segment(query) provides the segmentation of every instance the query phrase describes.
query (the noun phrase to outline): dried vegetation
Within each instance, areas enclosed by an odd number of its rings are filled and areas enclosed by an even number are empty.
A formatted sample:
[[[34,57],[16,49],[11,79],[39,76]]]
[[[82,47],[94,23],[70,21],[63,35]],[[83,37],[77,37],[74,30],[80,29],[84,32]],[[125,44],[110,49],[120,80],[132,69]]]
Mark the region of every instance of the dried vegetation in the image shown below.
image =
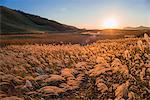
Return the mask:
[[[149,37],[145,34],[144,38],[137,38],[114,40],[107,40],[99,41],[91,45],[84,46],[76,45],[27,45],[17,46],[11,45],[0,49],[0,99],[5,100],[21,100],[25,99],[29,100],[38,99],[44,100],[43,99],[49,100],[50,98],[65,99],[99,99],[112,100],[110,99],[122,100],[126,99],[131,100],[146,100],[150,99],[150,41]]]

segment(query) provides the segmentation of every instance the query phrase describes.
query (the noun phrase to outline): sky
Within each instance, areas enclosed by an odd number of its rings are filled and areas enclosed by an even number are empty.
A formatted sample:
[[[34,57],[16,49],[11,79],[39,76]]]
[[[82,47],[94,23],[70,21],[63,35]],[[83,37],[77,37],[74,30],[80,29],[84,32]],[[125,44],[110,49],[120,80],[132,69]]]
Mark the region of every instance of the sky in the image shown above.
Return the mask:
[[[36,15],[60,22],[64,24],[75,26],[80,28],[95,29],[102,29],[108,20],[113,19],[117,22],[117,28],[121,28],[129,26],[135,26],[133,27],[142,26],[146,26],[150,27],[150,0],[0,0],[0,4],[1,6],[5,6],[14,9],[19,10]]]

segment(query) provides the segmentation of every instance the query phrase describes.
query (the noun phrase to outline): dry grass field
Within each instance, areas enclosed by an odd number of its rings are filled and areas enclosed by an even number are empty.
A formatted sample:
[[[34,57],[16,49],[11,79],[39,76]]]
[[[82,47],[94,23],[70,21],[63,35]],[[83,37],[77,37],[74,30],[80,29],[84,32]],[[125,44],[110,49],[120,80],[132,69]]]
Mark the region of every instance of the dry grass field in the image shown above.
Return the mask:
[[[115,29],[117,30],[90,30],[83,32],[77,31],[79,32],[62,33],[52,33],[34,34],[18,34],[20,33],[9,35],[1,34],[0,37],[0,46],[13,45],[33,44],[70,44],[79,44],[83,45],[90,44],[99,40],[112,39],[119,39],[124,38],[128,35],[133,35],[135,37],[142,37],[144,33],[148,33],[146,34],[150,35],[150,31],[148,30],[119,30]],[[86,33],[88,34],[85,34]]]
[[[92,43],[98,41],[96,40],[109,39],[115,39],[123,37],[122,38],[124,37],[122,36],[114,36],[114,37],[107,35],[103,36],[105,35],[93,36],[95,35],[85,35],[77,33],[59,33],[61,34],[57,33],[59,34],[31,34],[17,35],[19,34],[15,35],[1,35],[0,40],[0,44],[1,46],[10,45],[15,45],[32,44],[55,44],[53,43],[58,44],[69,44],[67,43],[75,44],[79,44],[83,45]]]
[[[99,100],[135,100],[150,100],[150,39],[147,34],[143,38],[133,38],[123,39],[105,40],[101,40],[89,45],[82,46],[78,44],[64,44],[60,45],[48,44],[42,44],[10,45],[6,46],[0,49],[0,99],[3,100],[24,100],[22,99],[31,100],[49,100],[53,99],[76,100],[86,100],[90,99]],[[74,38],[73,40],[78,41]],[[62,38],[61,36],[58,38]],[[72,38],[67,35],[68,37]]]

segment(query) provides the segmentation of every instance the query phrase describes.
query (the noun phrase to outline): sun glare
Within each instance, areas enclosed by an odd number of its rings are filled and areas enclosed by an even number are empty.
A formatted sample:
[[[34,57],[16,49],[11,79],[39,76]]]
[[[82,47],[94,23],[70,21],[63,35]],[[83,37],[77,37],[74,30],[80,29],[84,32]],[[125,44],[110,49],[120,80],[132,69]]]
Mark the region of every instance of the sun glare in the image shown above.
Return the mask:
[[[103,27],[106,28],[117,28],[118,26],[118,21],[115,19],[108,19],[103,22]]]

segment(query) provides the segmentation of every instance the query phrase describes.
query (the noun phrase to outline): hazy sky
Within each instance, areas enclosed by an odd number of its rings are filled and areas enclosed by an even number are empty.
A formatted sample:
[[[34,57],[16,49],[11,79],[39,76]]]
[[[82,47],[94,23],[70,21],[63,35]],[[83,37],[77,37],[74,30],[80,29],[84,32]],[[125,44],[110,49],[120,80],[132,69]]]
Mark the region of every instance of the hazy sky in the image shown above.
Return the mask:
[[[98,29],[103,28],[103,24],[105,20],[112,18],[114,18],[118,21],[119,27],[120,28],[128,26],[139,26],[141,25],[146,26],[150,26],[150,0],[0,0],[0,5],[6,6],[10,8],[24,11],[32,14],[39,15],[46,18],[58,21],[62,23],[84,28],[96,28]]]

